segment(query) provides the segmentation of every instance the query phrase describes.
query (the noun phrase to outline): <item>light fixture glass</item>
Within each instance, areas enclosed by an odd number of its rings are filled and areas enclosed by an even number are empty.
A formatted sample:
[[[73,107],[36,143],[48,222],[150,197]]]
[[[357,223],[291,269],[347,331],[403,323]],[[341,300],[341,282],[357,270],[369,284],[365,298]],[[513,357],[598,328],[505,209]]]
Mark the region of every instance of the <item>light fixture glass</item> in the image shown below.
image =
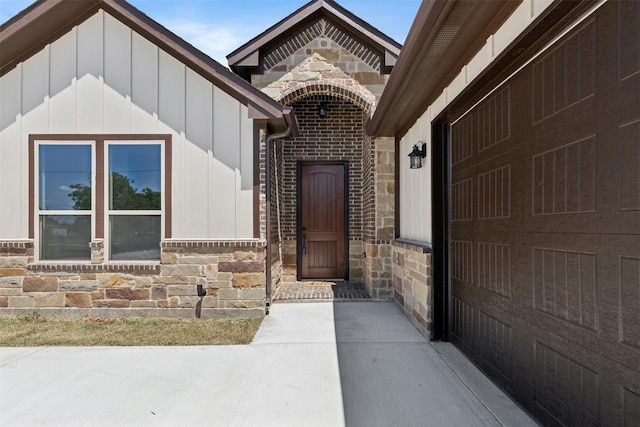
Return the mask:
[[[328,113],[328,107],[326,102],[322,102],[319,106],[318,109],[318,113],[320,118],[326,118]]]
[[[422,159],[426,157],[426,143],[419,141],[422,145],[421,149],[419,149],[417,143],[413,148],[412,152],[408,155],[410,158],[410,169],[418,169],[422,167]]]

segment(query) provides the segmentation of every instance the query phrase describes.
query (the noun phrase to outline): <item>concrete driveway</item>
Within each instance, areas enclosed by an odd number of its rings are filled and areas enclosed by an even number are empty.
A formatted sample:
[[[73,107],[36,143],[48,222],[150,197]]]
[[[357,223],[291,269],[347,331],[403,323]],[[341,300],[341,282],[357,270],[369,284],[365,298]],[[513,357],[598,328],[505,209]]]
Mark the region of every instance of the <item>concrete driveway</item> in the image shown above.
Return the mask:
[[[283,303],[274,305],[251,345],[243,346],[161,347],[0,348],[0,426],[300,426],[523,426],[536,424],[483,376],[448,343],[432,345],[424,339],[394,304],[389,302]]]

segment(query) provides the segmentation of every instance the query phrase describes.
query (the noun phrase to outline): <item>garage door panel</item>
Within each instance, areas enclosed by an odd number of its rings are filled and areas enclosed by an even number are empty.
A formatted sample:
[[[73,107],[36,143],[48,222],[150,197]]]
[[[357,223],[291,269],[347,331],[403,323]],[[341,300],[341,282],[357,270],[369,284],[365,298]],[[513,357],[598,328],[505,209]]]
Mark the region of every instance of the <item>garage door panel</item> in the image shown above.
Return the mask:
[[[640,415],[632,405],[640,405],[640,222],[640,52],[640,2],[606,2],[600,9],[452,125],[451,253],[454,342],[547,424],[568,425],[600,424],[640,425]]]
[[[534,404],[548,415],[564,425],[597,425],[599,418],[599,402],[601,379],[599,374],[580,361],[573,358],[559,348],[548,345],[541,341],[535,340],[534,369],[540,374],[535,378],[533,396]]]
[[[618,207],[621,212],[627,212],[640,211],[640,120],[618,126],[617,144],[618,146],[618,162],[619,166],[617,179],[618,181]]]
[[[620,23],[617,30],[617,44],[619,67],[619,77],[620,81],[624,81],[633,77],[637,77],[640,72],[640,34],[637,30],[640,25],[640,7],[637,2],[626,1],[618,3],[617,8],[617,17]]]
[[[590,137],[570,142],[552,148],[546,151],[534,154],[532,160],[533,178],[533,215],[550,215],[584,213],[595,213],[595,197],[596,137],[591,135]]]

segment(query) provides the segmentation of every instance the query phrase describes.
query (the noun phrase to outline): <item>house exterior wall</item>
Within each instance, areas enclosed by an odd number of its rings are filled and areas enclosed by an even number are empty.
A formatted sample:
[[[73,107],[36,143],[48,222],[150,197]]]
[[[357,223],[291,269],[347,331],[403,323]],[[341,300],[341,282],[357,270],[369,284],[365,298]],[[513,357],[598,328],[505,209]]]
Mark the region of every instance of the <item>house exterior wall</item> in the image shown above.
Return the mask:
[[[248,117],[247,107],[104,11],[100,11],[0,78],[0,256],[0,306],[8,310],[72,308],[107,315],[115,309],[121,316],[146,310],[148,315],[179,315],[194,316],[196,307],[208,310],[254,309],[263,313],[265,293],[265,251],[264,176],[260,182],[260,198],[254,191],[254,153],[259,142],[264,151],[265,130]],[[35,135],[169,135],[172,143],[171,236],[162,236],[160,263],[117,262],[105,260],[103,239],[93,239],[91,263],[44,263],[39,261],[39,242],[29,236],[29,220],[39,223],[37,218],[29,218],[30,183],[36,178],[29,176],[29,137]],[[261,210],[257,238],[254,211],[255,202]],[[200,299],[196,294],[197,285],[203,285],[207,295]]]
[[[395,233],[395,172],[396,168],[395,159],[395,142],[393,138],[381,138],[373,139],[366,137],[365,142],[366,151],[363,157],[364,172],[363,177],[365,217],[363,234],[365,257],[363,261],[364,273],[364,284],[373,298],[380,299],[389,299],[393,297],[392,282],[392,244]]]
[[[251,84],[277,99],[292,86],[289,82],[303,82],[313,80],[329,80],[337,78],[351,81],[363,86],[375,99],[379,99],[388,79],[388,75],[382,72],[382,54],[374,51],[327,20],[321,19],[311,25],[293,38],[287,40],[264,55],[264,73],[252,75]],[[339,71],[313,66],[306,68],[303,64],[313,57],[332,65]]]
[[[225,315],[259,316],[264,314],[265,282],[264,268],[265,250],[263,243],[255,241],[186,241],[162,242],[162,264],[33,264],[34,247],[31,241],[0,241],[0,312],[16,314],[39,309],[42,313],[65,317],[92,316],[97,317],[146,316],[177,317],[211,317]],[[198,285],[202,286],[207,294],[198,297]]]
[[[546,425],[637,425],[640,419],[637,406],[640,401],[638,329],[638,275],[638,184],[640,147],[638,93],[639,2],[618,1],[583,3],[569,14],[559,7],[568,5],[557,1],[548,16],[541,16],[549,2],[523,2],[473,59],[452,80],[400,143],[405,151],[423,135],[422,128],[440,130],[440,113],[451,126],[450,155],[448,270],[450,295],[451,340],[501,386]],[[394,271],[407,270],[402,248],[395,251]],[[412,278],[399,275],[396,284],[403,292],[413,285]],[[409,297],[431,304],[430,294],[422,295],[414,288]],[[416,195],[410,180],[401,181],[401,192]],[[401,228],[407,238],[412,231],[411,220],[401,215],[410,224]],[[509,53],[502,50],[517,38],[520,44]],[[481,83],[471,85],[483,71],[487,71]],[[555,19],[563,13],[565,21],[560,27]],[[487,68],[500,57],[499,67]],[[396,296],[406,306],[407,296]],[[431,265],[429,257],[419,261]],[[415,210],[415,217],[426,212]]]
[[[196,73],[106,13],[101,11],[96,14],[1,78],[0,141],[0,239],[23,239],[28,235],[28,138],[30,134],[171,134],[173,143],[172,224],[173,236],[177,238],[253,238],[253,166],[254,136],[253,121],[248,118],[247,108]]]
[[[288,281],[295,281],[297,277],[297,184],[297,161],[310,162],[347,162],[349,171],[348,184],[348,205],[349,279],[357,281],[362,280],[362,267],[363,205],[362,190],[363,186],[362,167],[364,130],[362,126],[363,118],[363,110],[354,104],[334,97],[323,95],[316,95],[297,101],[292,105],[299,122],[299,137],[284,140],[282,147],[282,199],[281,226],[283,240],[284,278]],[[329,104],[329,115],[324,120],[318,116],[317,107],[322,100]]]
[[[399,209],[400,223],[399,236],[400,240],[407,240],[418,244],[414,246],[409,245],[402,249],[393,248],[393,271],[400,271],[399,261],[406,252],[415,251],[413,255],[426,263],[421,270],[428,271],[427,282],[431,279],[432,257],[421,257],[423,246],[430,247],[432,243],[432,223],[431,219],[432,207],[431,191],[432,187],[431,140],[431,129],[433,120],[459,95],[494,61],[499,57],[514,39],[543,14],[553,2],[549,0],[531,0],[522,2],[500,28],[488,38],[481,48],[450,82],[444,89],[439,97],[427,107],[425,111],[399,142]],[[406,301],[413,301],[420,306],[424,306],[423,312],[431,313],[433,309],[432,301],[425,295],[431,295],[431,291],[420,295],[416,294],[410,280],[401,276],[394,276],[394,290],[402,289],[403,299],[400,303],[405,306]],[[428,157],[423,160],[424,167],[415,171],[403,166],[413,146],[426,141]],[[413,309],[406,309],[407,313],[416,324],[423,324],[422,320],[413,314]],[[422,330],[427,334],[431,332]]]
[[[415,325],[425,336],[429,336],[432,327],[432,292],[431,255],[430,250],[427,246],[395,240],[392,245],[391,251],[393,292],[395,300]]]

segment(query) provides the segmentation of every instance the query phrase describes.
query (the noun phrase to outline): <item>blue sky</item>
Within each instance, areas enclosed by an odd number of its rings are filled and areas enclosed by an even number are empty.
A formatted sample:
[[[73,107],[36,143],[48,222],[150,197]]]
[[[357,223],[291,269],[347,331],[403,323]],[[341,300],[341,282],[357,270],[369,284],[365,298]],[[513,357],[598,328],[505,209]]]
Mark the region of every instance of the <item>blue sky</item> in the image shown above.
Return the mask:
[[[307,0],[128,0],[134,6],[196,47],[226,66],[227,62],[225,56],[251,39],[307,3]],[[372,25],[398,42],[403,43],[422,0],[338,0],[339,4]],[[31,4],[33,0],[0,0],[0,22],[4,22]]]

